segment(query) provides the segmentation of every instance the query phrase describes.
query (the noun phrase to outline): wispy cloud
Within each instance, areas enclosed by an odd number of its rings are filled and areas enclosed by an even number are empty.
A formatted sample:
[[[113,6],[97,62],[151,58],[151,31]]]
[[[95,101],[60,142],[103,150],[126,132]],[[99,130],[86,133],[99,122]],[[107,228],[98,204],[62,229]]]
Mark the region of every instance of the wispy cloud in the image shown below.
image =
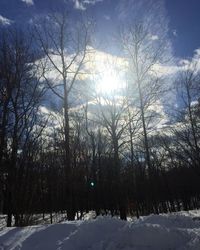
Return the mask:
[[[87,8],[85,7],[84,7],[83,3],[79,0],[73,0],[74,4],[74,8],[80,10],[84,10]]]
[[[80,10],[84,10],[82,11],[86,10],[87,6],[90,5],[94,5],[98,2],[102,2],[104,0],[72,0],[74,3],[74,8]]]
[[[104,15],[104,19],[108,21],[112,18],[108,15]]]
[[[0,16],[0,25],[10,25],[14,22],[13,21],[9,19],[4,17],[1,15]]]
[[[154,65],[153,70],[152,72],[155,73],[156,71],[156,75],[159,76],[172,76],[176,74],[177,73],[186,71],[190,70],[195,72],[196,73],[200,73],[200,48],[194,51],[194,54],[192,58],[186,59],[182,58],[177,61],[179,62],[169,65],[163,65],[158,63]]]
[[[178,30],[173,30],[172,33],[174,37],[177,37],[178,36],[177,31]]]
[[[151,35],[149,39],[153,41],[158,40],[159,39],[158,35]]]
[[[83,3],[86,4],[92,4],[93,5],[97,3],[98,2],[102,2],[104,0],[83,0]]]
[[[179,61],[181,62],[179,62],[181,66],[179,66],[183,69],[181,70],[192,70],[197,73],[199,73],[200,71],[200,48],[199,48],[195,50],[194,53],[193,57],[190,59],[183,59]]]
[[[33,5],[34,5],[34,1],[32,0],[20,0],[30,6]]]

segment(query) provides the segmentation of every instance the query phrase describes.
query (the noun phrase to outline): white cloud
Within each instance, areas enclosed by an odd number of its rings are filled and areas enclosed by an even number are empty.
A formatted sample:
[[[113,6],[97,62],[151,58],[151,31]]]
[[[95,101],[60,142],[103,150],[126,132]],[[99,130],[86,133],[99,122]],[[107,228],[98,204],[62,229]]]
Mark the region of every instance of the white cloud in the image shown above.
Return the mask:
[[[156,129],[154,128],[158,129],[161,129],[167,125],[165,124],[169,122],[169,119],[165,111],[164,106],[162,102],[163,101],[157,100],[156,102],[152,104],[148,107],[148,111],[153,112],[151,111],[155,112],[155,116],[156,115],[152,120],[150,124],[150,128],[151,126],[153,130],[152,132],[158,132],[154,130]]]
[[[199,101],[196,100],[191,102],[191,106],[195,106],[199,104]]]
[[[180,70],[184,71],[189,70],[191,70],[195,72],[195,73],[199,73],[200,71],[200,48],[199,48],[195,50],[194,53],[193,57],[189,59],[181,59],[179,62],[180,67],[179,65]]]
[[[30,6],[30,5],[34,5],[34,1],[32,0],[20,0],[23,2]]]
[[[98,2],[102,2],[104,0],[72,0],[74,3],[74,8],[80,10],[84,10],[82,11],[86,10],[87,5],[94,5]]]
[[[178,36],[177,31],[178,30],[173,30],[172,33],[174,37],[177,37]]]
[[[86,9],[83,4],[80,0],[73,0],[74,4],[74,8],[80,10],[85,10]]]
[[[183,58],[179,60],[177,64],[166,65],[160,64],[158,63],[153,66],[152,70],[152,74],[156,74],[158,76],[172,76],[179,72],[183,72],[189,70],[191,70],[195,72],[196,73],[200,73],[200,48],[194,50],[194,54],[192,58],[186,58],[188,59]]]
[[[0,15],[0,25],[10,25],[14,22],[13,21],[4,17]]]
[[[92,4],[93,5],[97,3],[98,2],[102,2],[104,0],[83,0],[83,3],[86,4]]]
[[[44,106],[40,106],[39,111],[40,109],[41,113],[46,114],[50,114],[50,110],[46,107]]]
[[[158,35],[152,35],[149,37],[151,38],[149,39],[154,41],[159,39]]]
[[[157,63],[158,64],[153,65],[152,70],[152,74],[157,76],[160,77],[170,76],[171,74],[171,76],[175,74],[182,69],[181,68],[181,67],[174,65],[165,65]]]
[[[200,48],[199,48],[194,51],[197,56],[200,56]]]
[[[108,21],[112,18],[108,15],[104,15],[104,19],[106,19]]]
[[[189,65],[190,61],[186,59],[181,59],[179,62],[180,67],[181,66],[184,66]]]

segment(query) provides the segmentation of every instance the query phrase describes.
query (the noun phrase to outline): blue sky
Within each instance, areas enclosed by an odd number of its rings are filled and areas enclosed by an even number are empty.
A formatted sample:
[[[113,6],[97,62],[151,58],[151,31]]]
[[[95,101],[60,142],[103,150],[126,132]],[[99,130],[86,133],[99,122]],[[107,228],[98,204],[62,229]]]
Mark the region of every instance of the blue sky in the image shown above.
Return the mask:
[[[35,15],[44,14],[50,10],[56,8],[61,8],[66,5],[72,16],[77,18],[77,14],[83,12],[92,17],[97,21],[98,33],[98,39],[102,39],[109,38],[115,31],[122,21],[126,21],[134,15],[133,13],[139,13],[139,15],[145,14],[148,9],[148,6],[151,0],[0,0],[0,15],[4,18],[9,19],[16,23],[24,23],[26,22]],[[163,15],[168,23],[168,36],[172,44],[173,52],[176,57],[183,58],[192,57],[195,50],[200,48],[200,0],[152,0],[154,4],[160,6],[159,10],[154,9],[155,15]],[[141,13],[138,12],[140,9]]]
[[[176,35],[175,36],[171,36],[175,53],[176,55],[184,57],[192,56],[194,50],[200,47],[200,0],[165,0],[165,4],[169,21],[169,27],[172,32],[174,31]]]

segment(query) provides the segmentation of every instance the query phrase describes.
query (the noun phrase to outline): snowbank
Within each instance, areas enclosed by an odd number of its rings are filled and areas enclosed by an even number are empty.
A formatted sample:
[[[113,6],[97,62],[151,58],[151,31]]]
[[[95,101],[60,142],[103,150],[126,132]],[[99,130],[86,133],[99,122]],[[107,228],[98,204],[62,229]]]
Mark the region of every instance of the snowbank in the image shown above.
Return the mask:
[[[200,250],[200,222],[197,217],[196,221],[192,218],[194,215],[187,213],[179,213],[181,214],[163,215],[152,215],[143,217],[138,220],[126,222],[115,218],[107,217],[99,217],[94,220],[82,221],[49,225],[35,226],[23,228],[6,228],[0,231],[0,250],[83,250],[120,250],[162,250],[166,249],[189,250]]]

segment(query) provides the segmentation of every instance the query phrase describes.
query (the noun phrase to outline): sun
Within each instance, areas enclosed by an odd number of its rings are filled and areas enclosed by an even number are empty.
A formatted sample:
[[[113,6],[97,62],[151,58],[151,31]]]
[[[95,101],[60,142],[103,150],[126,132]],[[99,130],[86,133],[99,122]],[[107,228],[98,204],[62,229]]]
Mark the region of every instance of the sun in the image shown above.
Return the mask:
[[[125,58],[120,57],[110,54],[103,52],[97,51],[96,53],[92,54],[92,56],[91,60],[88,60],[91,62],[90,66],[92,69],[93,74],[91,75],[91,79],[94,84],[93,86],[95,90],[95,92],[99,94],[100,95],[114,96],[120,95],[120,91],[126,86],[125,81],[126,77],[125,76],[127,65]]]
[[[110,69],[103,72],[97,80],[96,87],[97,92],[99,93],[111,95],[112,94],[117,94],[117,92],[119,92],[122,87],[122,80],[118,74],[111,68]]]

